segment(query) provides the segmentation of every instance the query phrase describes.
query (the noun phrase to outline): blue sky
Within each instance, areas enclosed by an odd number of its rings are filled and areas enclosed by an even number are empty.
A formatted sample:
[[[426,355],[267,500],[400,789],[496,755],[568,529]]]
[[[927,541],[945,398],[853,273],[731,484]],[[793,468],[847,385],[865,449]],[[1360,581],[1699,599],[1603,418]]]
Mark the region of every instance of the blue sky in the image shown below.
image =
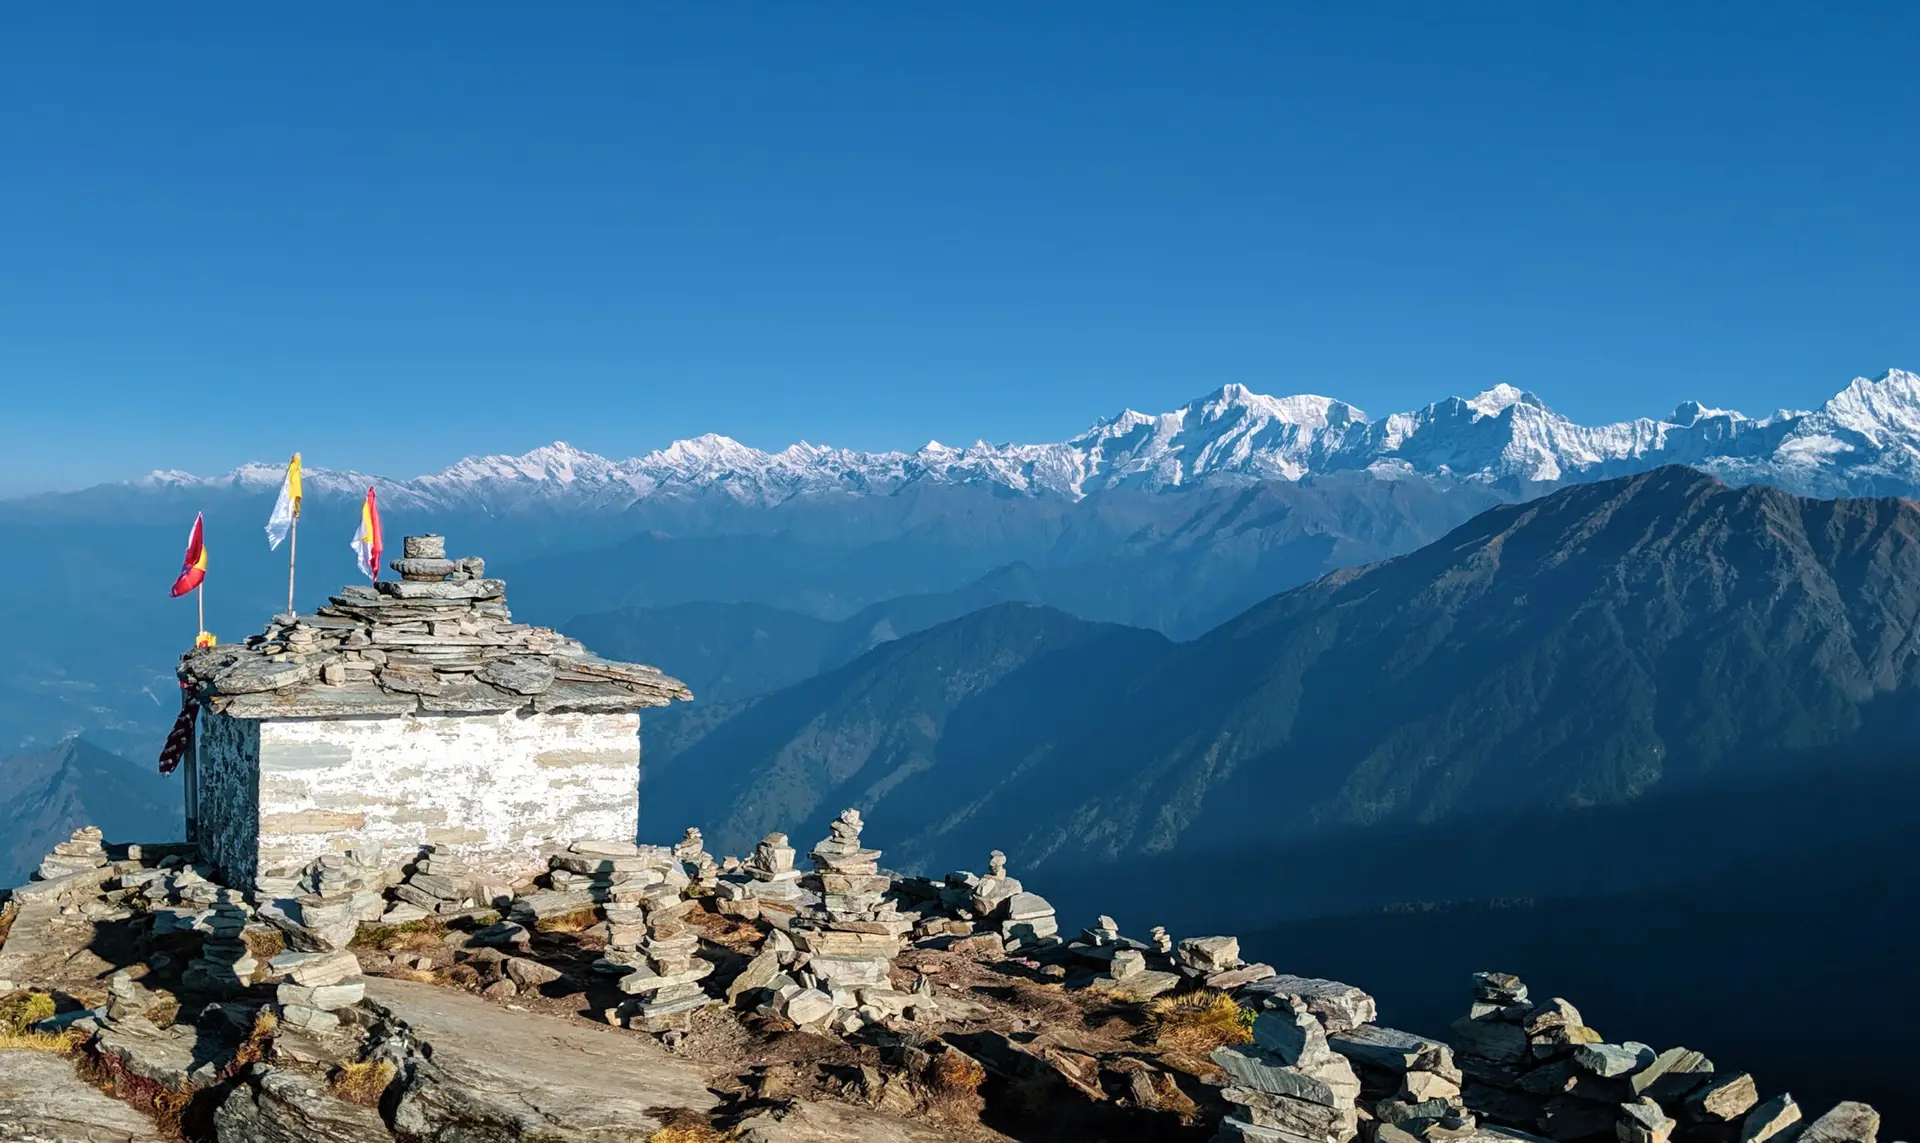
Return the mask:
[[[1683,397],[1749,410],[1815,405],[1856,374],[1920,365],[1920,167],[1917,9],[1891,5],[1008,4],[9,5],[0,23],[0,494],[79,485],[167,466],[209,472],[303,448],[310,461],[409,476],[473,452],[519,451],[557,438],[620,457],[709,430],[771,448],[799,438],[858,447],[1060,438],[1120,406],[1164,410],[1231,380],[1268,392],[1323,391],[1380,414],[1508,380],[1582,420],[1662,413]]]

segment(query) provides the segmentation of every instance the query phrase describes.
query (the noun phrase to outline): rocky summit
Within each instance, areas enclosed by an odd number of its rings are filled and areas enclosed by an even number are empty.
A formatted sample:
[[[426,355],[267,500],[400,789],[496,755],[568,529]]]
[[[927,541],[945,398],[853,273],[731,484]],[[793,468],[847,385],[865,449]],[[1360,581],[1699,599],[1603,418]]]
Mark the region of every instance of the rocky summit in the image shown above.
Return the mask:
[[[1363,988],[1245,961],[1232,934],[1125,933],[1108,915],[1064,936],[1055,908],[993,850],[984,871],[903,877],[885,870],[859,810],[845,809],[810,849],[805,873],[784,833],[769,834],[747,858],[709,855],[697,828],[669,846],[587,837],[549,848],[546,871],[511,885],[493,883],[435,847],[322,856],[288,885],[242,890],[217,883],[190,845],[115,844],[90,827],[55,845],[0,917],[0,1139],[54,1143],[247,1143],[303,1140],[588,1143],[931,1143],[936,1140],[1163,1140],[1277,1143],[1877,1143],[1880,1116],[1863,1102],[1815,1108],[1697,1050],[1606,1038],[1564,997],[1541,998],[1513,974],[1483,971],[1461,985],[1462,1014],[1447,1041],[1390,1028]],[[284,890],[342,908],[287,910]]]

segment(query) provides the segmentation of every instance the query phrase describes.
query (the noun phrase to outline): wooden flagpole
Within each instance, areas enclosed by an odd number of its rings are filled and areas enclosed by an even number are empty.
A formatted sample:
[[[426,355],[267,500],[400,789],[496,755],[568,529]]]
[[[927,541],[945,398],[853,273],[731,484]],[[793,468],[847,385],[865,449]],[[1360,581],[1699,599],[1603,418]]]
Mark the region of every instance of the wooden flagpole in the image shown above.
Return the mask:
[[[198,610],[199,624],[195,639],[195,645],[198,646],[200,634],[204,633],[205,629],[204,612],[204,577],[201,583],[195,587]]]
[[[289,537],[290,548],[289,559],[289,575],[288,616],[290,620],[296,616],[294,597],[295,593],[294,583],[297,548],[297,534],[298,514],[297,508],[290,524]]]

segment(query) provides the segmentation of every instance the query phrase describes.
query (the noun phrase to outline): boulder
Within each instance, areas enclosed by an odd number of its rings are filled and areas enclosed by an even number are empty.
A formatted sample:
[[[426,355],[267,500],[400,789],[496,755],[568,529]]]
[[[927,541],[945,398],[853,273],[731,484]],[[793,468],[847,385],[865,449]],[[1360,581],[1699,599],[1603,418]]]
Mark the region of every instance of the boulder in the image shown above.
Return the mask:
[[[1772,1141],[1787,1143],[1798,1135],[1801,1128],[1801,1112],[1790,1094],[1784,1093],[1753,1108],[1743,1121],[1738,1143],[1768,1143]]]
[[[1716,1075],[1686,1099],[1686,1109],[1694,1118],[1711,1122],[1731,1122],[1741,1119],[1758,1103],[1757,1086],[1748,1073],[1732,1073],[1723,1076]]]
[[[777,951],[770,947],[755,956],[735,979],[729,984],[726,994],[727,1003],[731,1006],[738,1006],[742,999],[770,987],[773,980],[781,974],[780,956]]]
[[[1668,1117],[1657,1102],[1647,1097],[1620,1105],[1620,1117],[1616,1124],[1616,1136],[1620,1143],[1668,1143],[1675,1128],[1675,1121]]]
[[[1180,941],[1175,951],[1175,959],[1182,968],[1201,975],[1211,974],[1238,967],[1240,963],[1238,939],[1231,936],[1192,937]]]
[[[1864,1103],[1849,1101],[1841,1103],[1814,1121],[1801,1133],[1798,1143],[1876,1143],[1881,1118],[1873,1107]]]
[[[521,990],[533,990],[560,979],[563,975],[561,971],[538,961],[523,957],[507,957],[503,963],[505,975]]]
[[[1278,1006],[1288,999],[1298,999],[1311,1012],[1321,1020],[1330,1035],[1370,1025],[1378,1017],[1375,999],[1357,987],[1337,981],[1279,974],[1255,980],[1239,990],[1239,998],[1253,1007],[1270,998]]]
[[[83,1081],[69,1061],[57,1055],[40,1051],[0,1049],[0,1138],[46,1143],[163,1143],[163,1138],[148,1118]]]
[[[313,1079],[299,1072],[260,1064],[252,1068],[245,1082],[236,1087],[214,1114],[217,1143],[388,1143],[392,1138],[377,1111],[335,1098]]]

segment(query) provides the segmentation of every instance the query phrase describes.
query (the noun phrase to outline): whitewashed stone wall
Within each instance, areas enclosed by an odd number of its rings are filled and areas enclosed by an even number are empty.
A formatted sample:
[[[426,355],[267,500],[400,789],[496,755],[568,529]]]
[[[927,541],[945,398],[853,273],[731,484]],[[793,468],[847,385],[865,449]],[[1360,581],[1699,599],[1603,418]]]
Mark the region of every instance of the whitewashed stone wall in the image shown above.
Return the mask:
[[[427,843],[448,847],[484,871],[512,878],[544,867],[541,846],[584,838],[633,839],[638,829],[638,714],[528,714],[513,713],[267,720],[258,723],[258,873],[297,868],[323,853],[378,841],[395,857]]]

